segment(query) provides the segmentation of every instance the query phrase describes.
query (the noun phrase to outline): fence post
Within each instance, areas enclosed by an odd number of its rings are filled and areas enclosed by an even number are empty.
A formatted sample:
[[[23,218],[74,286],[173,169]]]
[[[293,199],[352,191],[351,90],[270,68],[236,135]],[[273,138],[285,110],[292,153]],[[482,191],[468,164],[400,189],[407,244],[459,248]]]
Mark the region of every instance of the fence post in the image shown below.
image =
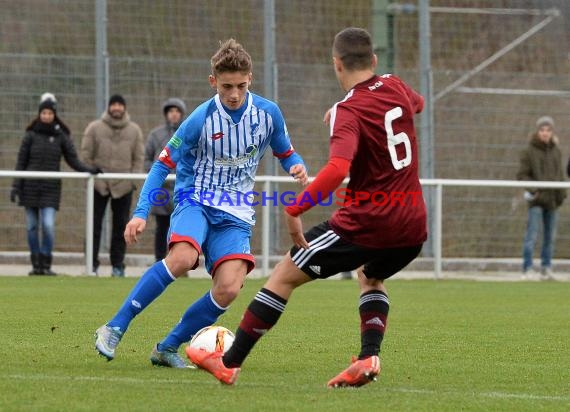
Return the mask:
[[[278,102],[278,72],[276,52],[276,21],[275,0],[264,0],[263,20],[264,30],[264,58],[263,62],[264,66],[264,98]],[[270,235],[274,240],[276,245],[278,245],[279,239],[279,220],[277,219],[279,208],[271,209],[272,215],[270,222],[271,226]],[[277,157],[272,156],[265,156],[265,174],[274,176],[277,175],[278,165]],[[271,188],[275,186],[270,183],[270,186],[265,186],[266,194],[270,193]]]
[[[108,97],[109,73],[108,65],[107,34],[107,0],[96,0],[95,5],[95,28],[96,32],[95,63],[95,80],[96,104],[95,113],[98,118],[105,109]]]
[[[420,73],[420,91],[425,100],[423,111],[420,118],[420,158],[421,178],[434,179],[434,139],[433,116],[433,85],[431,61],[431,34],[430,21],[429,0],[419,0],[419,33]],[[432,234],[435,234],[435,224],[432,218],[435,206],[433,200],[433,195],[431,190],[425,192],[425,199],[428,212],[428,225],[429,235],[424,247],[424,256],[431,256],[435,255],[435,239],[432,238]]]
[[[86,220],[85,225],[86,229],[85,240],[85,265],[86,275],[90,275],[93,270],[93,228],[94,206],[94,181],[95,177],[93,175],[89,175],[87,179],[86,198]]]
[[[441,278],[442,270],[442,199],[443,185],[440,183],[436,183],[436,190],[435,215],[434,229],[435,229],[433,238],[434,238],[435,265],[434,276],[436,280]]]
[[[263,222],[262,231],[262,262],[263,276],[269,276],[269,255],[270,245],[271,219],[271,208],[266,204],[261,203],[262,211],[262,224]],[[271,180],[267,177],[264,183],[263,189],[265,193],[269,193],[271,186]]]

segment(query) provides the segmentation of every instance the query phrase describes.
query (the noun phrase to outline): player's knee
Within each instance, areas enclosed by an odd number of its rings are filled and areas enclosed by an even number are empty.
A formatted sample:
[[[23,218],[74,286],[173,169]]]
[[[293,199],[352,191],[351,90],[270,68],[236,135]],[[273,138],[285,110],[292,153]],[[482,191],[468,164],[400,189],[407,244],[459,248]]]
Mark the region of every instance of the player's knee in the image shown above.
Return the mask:
[[[290,260],[282,260],[276,264],[270,277],[273,281],[286,285],[291,286],[293,289],[296,285],[294,279],[287,275],[293,270]]]
[[[198,254],[196,250],[188,245],[188,247],[173,247],[168,254],[165,260],[167,266],[171,272],[175,277],[179,277],[185,275],[188,271],[193,269],[195,265],[198,258]]]
[[[212,293],[215,300],[220,306],[225,307],[229,306],[237,297],[240,291],[241,287],[240,283],[235,282],[230,284],[221,284],[215,285],[212,289]]]
[[[172,274],[177,278],[182,276],[194,267],[194,263],[187,259],[184,258],[180,259],[174,259],[166,260],[167,266]]]

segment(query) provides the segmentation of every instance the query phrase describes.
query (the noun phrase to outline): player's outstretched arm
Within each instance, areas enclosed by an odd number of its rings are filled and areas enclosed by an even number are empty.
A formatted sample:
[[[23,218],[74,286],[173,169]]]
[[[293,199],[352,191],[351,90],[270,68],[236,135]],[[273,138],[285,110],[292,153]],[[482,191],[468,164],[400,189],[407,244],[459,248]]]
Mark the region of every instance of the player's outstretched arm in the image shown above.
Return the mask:
[[[138,239],[137,236],[143,232],[146,226],[146,220],[139,217],[133,217],[128,223],[125,228],[124,237],[127,244],[130,245],[137,243]]]
[[[151,207],[157,205],[157,196],[161,196],[160,204],[163,205],[162,201],[162,197],[170,195],[161,189],[164,182],[170,171],[170,165],[167,165],[160,160],[155,161],[145,181],[141,190],[135,211],[133,215],[134,217],[138,217],[146,220]]]

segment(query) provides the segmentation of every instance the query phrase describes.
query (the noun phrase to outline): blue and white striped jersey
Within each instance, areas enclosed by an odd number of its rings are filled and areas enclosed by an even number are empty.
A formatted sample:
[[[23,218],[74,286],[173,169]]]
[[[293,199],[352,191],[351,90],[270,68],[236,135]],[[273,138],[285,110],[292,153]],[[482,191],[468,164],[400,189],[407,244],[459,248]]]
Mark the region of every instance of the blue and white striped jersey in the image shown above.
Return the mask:
[[[230,110],[223,106],[217,94],[196,108],[182,124],[170,140],[153,166],[142,190],[134,215],[146,219],[151,203],[150,195],[153,189],[159,188],[164,179],[160,179],[165,170],[176,167],[175,203],[189,200],[221,209],[251,224],[255,222],[253,206],[242,200],[254,198],[252,194],[256,172],[260,161],[267,148],[271,147],[275,156],[279,158],[286,173],[293,164],[304,164],[300,156],[294,152],[281,111],[276,104],[248,91],[246,100],[240,109]]]

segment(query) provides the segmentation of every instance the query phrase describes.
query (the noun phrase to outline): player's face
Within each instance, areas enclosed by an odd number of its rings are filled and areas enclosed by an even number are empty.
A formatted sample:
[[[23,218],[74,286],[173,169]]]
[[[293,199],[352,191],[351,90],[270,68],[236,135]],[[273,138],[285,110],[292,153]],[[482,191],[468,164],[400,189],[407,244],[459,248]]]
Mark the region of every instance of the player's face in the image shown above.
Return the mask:
[[[232,110],[238,109],[244,102],[252,77],[252,73],[245,74],[238,72],[225,72],[217,75],[216,76],[210,75],[209,80],[211,86],[216,89],[222,103],[228,108]]]
[[[40,121],[43,123],[49,124],[53,122],[55,117],[55,115],[53,111],[49,109],[43,109],[40,113]]]
[[[540,140],[543,142],[547,143],[552,138],[553,132],[552,128],[550,126],[546,125],[545,126],[541,126],[538,131],[538,135]]]

